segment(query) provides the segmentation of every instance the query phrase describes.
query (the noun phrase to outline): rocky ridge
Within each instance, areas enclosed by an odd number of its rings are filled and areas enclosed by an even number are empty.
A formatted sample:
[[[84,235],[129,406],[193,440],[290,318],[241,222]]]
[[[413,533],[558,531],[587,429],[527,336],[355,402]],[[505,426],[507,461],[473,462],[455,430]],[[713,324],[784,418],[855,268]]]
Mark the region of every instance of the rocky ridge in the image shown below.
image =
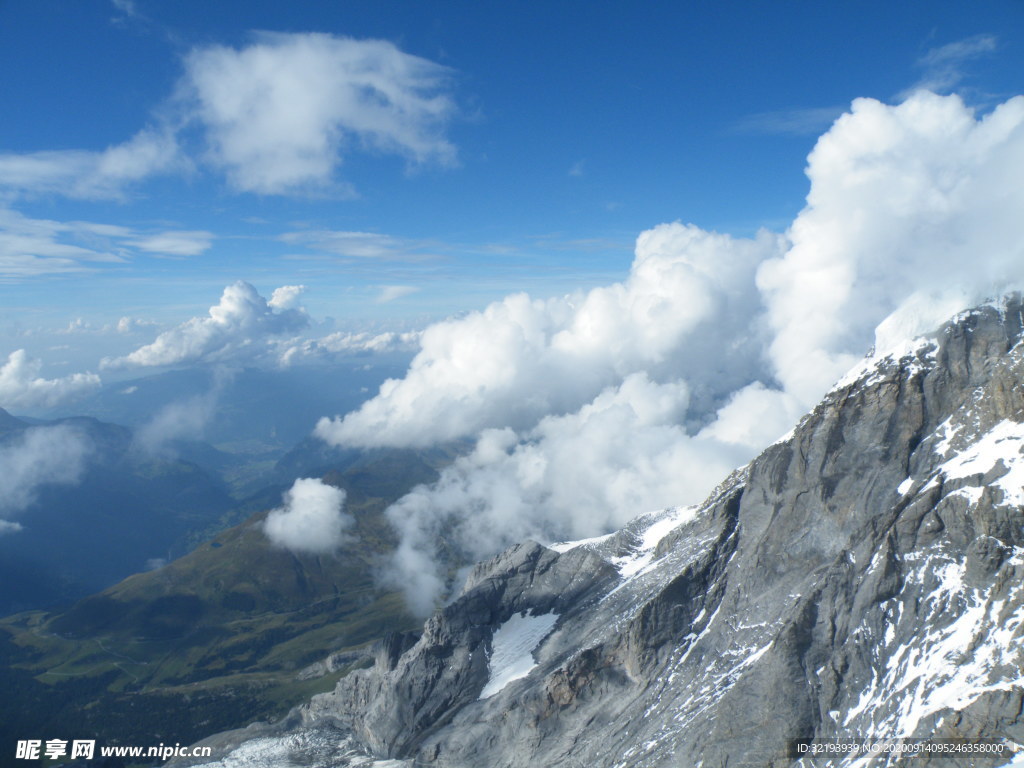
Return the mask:
[[[1016,296],[957,316],[935,334],[901,350],[872,357],[840,382],[794,430],[720,485],[702,506],[644,515],[609,537],[551,547],[525,542],[476,567],[459,598],[428,620],[421,636],[392,635],[380,645],[373,668],[353,673],[279,722],[209,738],[222,760],[205,765],[402,766],[547,766],[620,768],[778,766],[797,764],[790,750],[794,740],[982,737],[1024,743],[1024,359],[1022,298]],[[973,765],[967,757],[942,760],[945,767]],[[853,756],[827,764],[868,765]]]

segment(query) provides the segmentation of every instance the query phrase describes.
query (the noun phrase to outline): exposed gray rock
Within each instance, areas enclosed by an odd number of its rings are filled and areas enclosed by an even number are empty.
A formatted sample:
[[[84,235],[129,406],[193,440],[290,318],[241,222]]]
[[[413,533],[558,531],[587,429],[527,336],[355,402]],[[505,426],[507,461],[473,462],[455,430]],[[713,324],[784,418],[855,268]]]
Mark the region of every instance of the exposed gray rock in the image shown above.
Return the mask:
[[[701,508],[643,516],[612,537],[553,549],[526,542],[475,568],[461,596],[427,622],[418,640],[390,638],[380,647],[374,668],[353,673],[275,726],[214,738],[223,755],[244,742],[330,732],[366,757],[334,756],[330,765],[360,765],[371,758],[440,768],[620,766],[624,768],[791,766],[793,740],[920,737],[1024,739],[1024,386],[1021,298],[1016,298],[963,314],[909,351],[874,358],[838,385],[794,432],[723,483]],[[515,679],[510,667],[495,670],[499,644],[514,648],[520,642],[527,672]],[[288,753],[299,765],[319,765],[313,748]],[[502,673],[510,680],[494,695],[480,698],[486,686]],[[949,768],[975,764],[967,757],[943,760]],[[231,765],[272,765],[255,759]],[[914,764],[941,764],[921,757]]]

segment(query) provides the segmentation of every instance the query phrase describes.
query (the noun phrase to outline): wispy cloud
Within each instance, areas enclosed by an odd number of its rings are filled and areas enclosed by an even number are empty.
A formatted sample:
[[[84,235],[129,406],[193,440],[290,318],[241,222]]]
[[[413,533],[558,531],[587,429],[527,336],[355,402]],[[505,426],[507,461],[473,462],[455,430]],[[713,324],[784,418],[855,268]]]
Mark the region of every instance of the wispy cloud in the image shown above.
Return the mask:
[[[55,220],[30,218],[13,209],[0,207],[0,278],[21,279],[44,275],[92,271],[103,265],[122,264],[138,253],[163,254],[182,257],[199,255],[211,247],[215,235],[207,231],[163,230],[143,231],[122,226],[83,221],[64,222]]]
[[[229,183],[237,190],[265,194],[281,194],[331,186],[344,152],[361,145],[376,151],[401,155],[414,164],[455,162],[456,149],[444,136],[444,128],[456,110],[449,92],[450,70],[438,64],[403,52],[388,41],[358,40],[324,34],[263,34],[244,49],[211,46],[195,50],[186,57],[185,108],[200,123],[208,146],[206,160],[226,172]]]
[[[384,234],[356,231],[310,230],[283,234],[278,238],[283,242],[295,245],[301,245],[313,250],[349,259],[360,259],[401,262],[419,262],[436,258],[437,244],[429,241],[401,238]]]
[[[215,235],[207,231],[196,231],[172,230],[130,239],[125,242],[142,251],[157,254],[183,257],[200,255],[210,248]]]
[[[787,109],[755,113],[748,115],[733,123],[731,127],[734,132],[746,134],[805,136],[818,135],[830,126],[846,109],[842,106]]]
[[[12,439],[6,439],[0,449],[0,465],[5,469],[0,475],[0,513],[8,516],[27,510],[36,500],[39,489],[48,484],[74,484],[80,480],[91,445],[87,436],[72,426],[62,425],[29,428]],[[14,533],[22,528],[20,523],[0,519],[0,533]]]
[[[100,151],[78,150],[50,150],[19,154],[0,154],[0,189],[10,195],[26,195],[53,194],[82,199],[120,199],[125,196],[127,188],[155,174],[185,167],[188,162],[181,156],[175,135],[165,129],[144,129],[127,141]]]
[[[360,40],[321,33],[260,33],[252,44],[238,48],[216,45],[193,48],[184,58],[184,72],[176,88],[153,112],[153,123],[122,143],[103,149],[48,150],[0,154],[0,191],[8,197],[54,195],[86,199],[123,199],[134,185],[156,174],[184,172],[199,164],[222,172],[233,190],[263,194],[327,194],[352,197],[355,190],[336,174],[346,155],[359,151],[403,156],[413,168],[428,164],[453,165],[457,152],[445,133],[457,110],[452,96],[451,69],[405,52],[384,40]],[[116,23],[145,20],[131,0],[115,0]]]
[[[568,175],[574,177],[580,177],[584,175],[586,162],[585,159],[581,159],[573,164],[568,171]]]
[[[967,73],[966,68],[969,63],[992,53],[998,49],[998,37],[990,34],[978,34],[970,37],[931,49],[915,63],[923,72],[920,80],[901,94],[904,98],[918,90],[927,90],[937,93],[949,93],[963,81]]]
[[[407,285],[386,285],[381,287],[380,292],[375,301],[378,303],[387,303],[415,293],[420,290],[418,287]]]

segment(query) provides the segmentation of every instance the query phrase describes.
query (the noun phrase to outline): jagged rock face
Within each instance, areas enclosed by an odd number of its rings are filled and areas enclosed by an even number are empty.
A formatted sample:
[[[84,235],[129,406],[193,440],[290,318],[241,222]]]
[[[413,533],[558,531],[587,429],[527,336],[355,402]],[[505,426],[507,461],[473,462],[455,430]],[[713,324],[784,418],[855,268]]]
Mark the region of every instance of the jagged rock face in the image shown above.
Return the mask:
[[[961,315],[929,341],[871,362],[841,382],[791,434],[725,481],[702,507],[644,516],[610,537],[551,548],[525,543],[476,568],[461,597],[430,620],[416,644],[394,638],[373,669],[355,673],[293,713],[286,723],[210,740],[226,751],[245,739],[303,735],[321,745],[344,738],[364,750],[364,759],[337,752],[322,765],[371,765],[370,757],[447,768],[489,766],[620,766],[624,768],[774,766],[794,764],[786,749],[794,739],[921,737],[980,737],[1024,740],[1024,357],[1020,297]],[[289,751],[298,764],[321,765],[313,749]],[[943,766],[972,765],[967,758],[943,760]]]

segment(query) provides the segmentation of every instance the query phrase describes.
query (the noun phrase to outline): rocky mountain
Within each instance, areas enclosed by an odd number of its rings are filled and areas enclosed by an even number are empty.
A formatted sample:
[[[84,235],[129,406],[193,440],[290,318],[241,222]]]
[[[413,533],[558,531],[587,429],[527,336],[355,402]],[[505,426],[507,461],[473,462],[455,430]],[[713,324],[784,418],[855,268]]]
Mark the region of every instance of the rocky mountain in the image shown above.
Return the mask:
[[[839,383],[794,431],[723,482],[702,506],[641,516],[617,534],[553,547],[527,541],[476,567],[459,597],[428,620],[420,635],[393,634],[378,645],[374,667],[350,674],[275,725],[258,724],[201,741],[221,756],[202,765],[263,766],[619,766],[623,768],[773,766],[794,765],[794,740],[982,737],[1024,743],[1024,342],[1024,305],[1019,296],[957,316],[932,336],[900,350],[873,356]],[[974,756],[914,759],[917,765],[969,766]],[[867,765],[852,756],[817,764]]]

